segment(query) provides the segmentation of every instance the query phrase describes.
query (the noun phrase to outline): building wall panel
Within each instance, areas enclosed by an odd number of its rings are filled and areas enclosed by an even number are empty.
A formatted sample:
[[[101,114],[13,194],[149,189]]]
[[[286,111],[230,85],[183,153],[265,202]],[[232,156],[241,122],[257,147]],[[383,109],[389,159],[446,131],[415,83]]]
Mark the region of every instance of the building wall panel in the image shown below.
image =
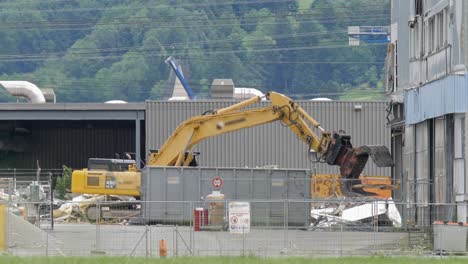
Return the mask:
[[[113,158],[115,153],[121,155],[125,152],[135,152],[135,130],[134,121],[47,121],[29,121],[22,123],[30,132],[26,137],[27,146],[24,151],[18,152],[0,152],[1,160],[1,168],[21,168],[26,169],[37,168],[37,160],[41,168],[54,169],[60,169],[64,165],[74,168],[83,168],[87,166],[87,161],[89,157]]]
[[[434,201],[437,203],[446,203],[446,190],[447,186],[446,184],[447,178],[445,162],[446,160],[446,154],[445,123],[445,118],[439,118],[435,120],[435,126],[434,131],[435,142],[434,169]]]
[[[429,174],[429,149],[428,126],[427,121],[420,123],[416,124],[415,130],[416,134],[415,142],[416,142],[415,148],[416,152],[416,194],[417,192],[416,201],[419,206],[426,206],[429,202],[429,183],[430,179]]]
[[[447,114],[468,112],[468,76],[451,75],[442,79],[432,82],[414,89],[407,90],[405,93],[405,115],[407,124],[415,124],[424,120],[442,116]]]

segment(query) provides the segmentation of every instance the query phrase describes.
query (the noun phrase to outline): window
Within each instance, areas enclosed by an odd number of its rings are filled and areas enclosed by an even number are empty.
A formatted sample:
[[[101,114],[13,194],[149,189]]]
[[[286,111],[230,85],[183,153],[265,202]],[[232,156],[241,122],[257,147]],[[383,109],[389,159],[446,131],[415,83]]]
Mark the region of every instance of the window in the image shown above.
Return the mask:
[[[421,16],[423,11],[423,0],[415,0],[415,15],[418,16],[418,15]]]
[[[99,186],[99,177],[94,177],[88,176],[87,179],[87,186]]]
[[[435,29],[435,18],[433,17],[429,19],[428,24],[428,52],[429,54],[433,52],[435,49],[436,38]]]
[[[420,28],[418,23],[415,23],[414,27],[410,29],[410,58],[413,59],[418,58],[421,56],[421,52],[420,45],[421,45],[420,38],[420,31],[419,33]]]
[[[447,24],[447,9],[444,9],[439,12],[428,18],[424,25],[425,25],[425,31],[426,37],[425,39],[427,42],[425,46],[427,50],[426,51],[426,55],[435,52],[444,48],[447,43],[447,28],[446,30]]]
[[[436,19],[437,17],[437,48],[440,49],[444,47],[446,43],[446,9],[443,10],[437,14]]]

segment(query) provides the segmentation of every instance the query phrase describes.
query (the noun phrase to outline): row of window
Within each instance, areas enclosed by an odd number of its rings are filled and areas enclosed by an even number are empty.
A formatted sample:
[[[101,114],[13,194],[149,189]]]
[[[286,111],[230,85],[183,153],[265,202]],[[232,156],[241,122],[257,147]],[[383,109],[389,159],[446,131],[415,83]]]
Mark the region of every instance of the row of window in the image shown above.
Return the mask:
[[[417,16],[414,25],[410,29],[410,59],[417,59],[422,57],[427,56],[443,48],[447,45],[447,29],[448,25],[447,12],[447,7],[436,14],[427,19],[422,20],[421,16]]]

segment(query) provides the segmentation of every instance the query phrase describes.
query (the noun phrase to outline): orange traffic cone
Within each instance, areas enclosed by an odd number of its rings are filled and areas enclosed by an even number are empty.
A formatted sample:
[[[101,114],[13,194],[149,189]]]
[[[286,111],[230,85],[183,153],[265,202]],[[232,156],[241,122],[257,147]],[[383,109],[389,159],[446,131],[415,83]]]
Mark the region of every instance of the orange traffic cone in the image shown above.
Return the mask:
[[[159,246],[159,253],[161,258],[165,258],[167,255],[167,246],[166,241],[162,239],[161,241],[160,239]]]

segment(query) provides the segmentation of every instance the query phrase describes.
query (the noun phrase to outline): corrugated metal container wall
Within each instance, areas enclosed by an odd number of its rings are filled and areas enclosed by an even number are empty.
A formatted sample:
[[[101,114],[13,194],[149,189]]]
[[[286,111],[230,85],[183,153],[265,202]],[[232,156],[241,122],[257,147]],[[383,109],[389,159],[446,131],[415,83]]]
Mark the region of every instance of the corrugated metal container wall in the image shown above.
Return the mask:
[[[277,165],[281,168],[301,168],[314,170],[315,165],[318,173],[339,173],[338,166],[331,167],[324,164],[313,164],[307,155],[308,149],[302,141],[298,140],[296,135],[278,122],[242,130],[208,139],[195,146],[194,150],[202,152],[198,159],[200,166],[213,167],[259,167],[267,165]],[[383,144],[389,147],[390,143],[390,132],[386,125],[386,102],[362,102],[328,101],[323,102],[309,101],[298,101],[299,105],[303,108],[327,130],[344,130],[351,135],[354,146]],[[180,123],[189,118],[203,113],[208,110],[223,108],[232,105],[236,101],[201,101],[189,102],[159,101],[146,101],[146,131],[147,153],[160,147],[172,133]],[[363,172],[368,175],[390,175],[390,168],[378,168],[370,161]],[[267,106],[268,102],[261,102],[258,106]],[[356,105],[362,106],[361,110],[355,110]]]
[[[208,197],[213,191],[218,190],[223,194],[225,200],[236,200],[251,201],[251,220],[253,224],[262,223],[279,224],[283,225],[286,216],[288,219],[288,223],[293,225],[306,226],[310,225],[310,193],[311,179],[309,170],[254,169],[238,168],[208,168],[157,167],[147,166],[142,173],[142,200],[143,216],[145,220],[170,223],[191,221],[193,208],[198,207],[209,207],[210,203]],[[212,180],[216,177],[222,179],[222,185],[219,189],[212,187]],[[286,214],[284,199],[290,200]],[[191,200],[197,203],[186,203]]]
[[[115,153],[121,155],[125,152],[135,152],[135,127],[133,121],[102,121],[32,121],[27,125],[31,133],[28,142],[28,148],[23,152],[12,152],[8,153],[8,159],[2,161],[2,168],[36,168],[36,160],[39,161],[41,168],[55,169],[59,169],[64,165],[74,168],[83,168],[87,166],[87,161],[90,157],[113,158]]]

